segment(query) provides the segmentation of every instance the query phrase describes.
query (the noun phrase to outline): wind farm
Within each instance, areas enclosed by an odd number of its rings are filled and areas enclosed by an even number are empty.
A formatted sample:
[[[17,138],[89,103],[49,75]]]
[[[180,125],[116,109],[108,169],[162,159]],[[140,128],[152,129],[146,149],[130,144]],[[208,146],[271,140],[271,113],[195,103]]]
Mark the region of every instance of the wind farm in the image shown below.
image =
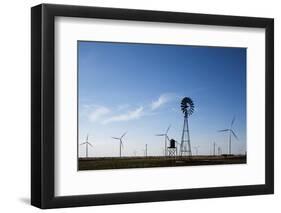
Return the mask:
[[[229,128],[221,130],[217,132],[227,132],[229,135],[229,139],[225,141],[228,145],[228,153],[221,153],[221,147],[217,146],[216,142],[212,142],[213,151],[208,155],[204,154],[200,154],[199,150],[200,146],[195,144],[193,146],[194,152],[191,151],[191,139],[188,121],[188,117],[194,112],[194,103],[190,97],[184,97],[181,102],[181,110],[184,115],[184,119],[183,128],[181,134],[181,143],[172,138],[169,137],[168,133],[172,126],[170,123],[165,131],[166,132],[154,135],[164,139],[164,150],[163,155],[149,155],[148,149],[148,145],[144,144],[145,148],[141,150],[142,155],[136,155],[137,151],[135,149],[132,155],[122,155],[122,151],[125,147],[123,139],[127,135],[127,131],[123,133],[120,137],[110,137],[119,142],[119,156],[115,157],[102,157],[88,156],[88,145],[93,147],[91,143],[88,142],[88,134],[85,142],[79,145],[86,145],[86,153],[85,157],[79,157],[79,170],[94,170],[111,169],[134,168],[163,167],[190,166],[208,165],[239,164],[246,163],[246,155],[242,153],[238,154],[232,154],[231,149],[231,136],[234,136],[237,141],[238,138],[234,131],[233,127],[235,120],[235,116],[232,120]],[[163,149],[163,145],[159,145],[159,150]],[[127,143],[131,143],[128,140]]]

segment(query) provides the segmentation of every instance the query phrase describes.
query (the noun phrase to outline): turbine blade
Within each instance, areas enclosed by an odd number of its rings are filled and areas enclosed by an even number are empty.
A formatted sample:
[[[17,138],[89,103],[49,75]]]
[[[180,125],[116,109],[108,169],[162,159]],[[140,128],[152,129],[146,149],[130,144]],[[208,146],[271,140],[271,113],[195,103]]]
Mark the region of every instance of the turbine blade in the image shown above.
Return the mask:
[[[88,142],[88,144],[92,147],[94,146],[92,144]]]
[[[231,123],[231,127],[232,127],[235,121],[236,117],[234,116]]]
[[[224,129],[222,130],[218,130],[218,132],[225,132],[230,130],[228,129]]]
[[[234,132],[233,130],[230,130],[233,135],[236,139],[237,140],[239,140],[237,136]]]
[[[126,132],[120,137],[122,138],[128,133]]]
[[[166,136],[169,141],[171,140],[169,138],[167,134]]]
[[[166,131],[166,135],[167,134],[171,126],[172,125],[169,125]]]
[[[85,142],[83,143],[82,143],[79,145],[83,145],[87,143]]]
[[[111,138],[119,140],[121,138],[113,137]]]
[[[154,136],[165,136],[165,134],[157,134]]]

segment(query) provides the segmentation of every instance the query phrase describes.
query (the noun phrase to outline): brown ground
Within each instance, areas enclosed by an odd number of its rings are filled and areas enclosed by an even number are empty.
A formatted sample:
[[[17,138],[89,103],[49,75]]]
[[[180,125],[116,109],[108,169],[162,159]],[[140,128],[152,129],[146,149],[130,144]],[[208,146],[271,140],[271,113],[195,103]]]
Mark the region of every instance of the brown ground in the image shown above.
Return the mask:
[[[184,157],[170,158],[161,156],[151,157],[123,157],[121,158],[117,157],[95,158],[79,158],[78,163],[78,170],[95,170],[110,169],[133,168],[139,168],[160,167],[164,167],[187,166],[211,165],[232,164],[246,164],[246,155],[232,155],[230,156],[226,155],[224,156],[200,156]]]

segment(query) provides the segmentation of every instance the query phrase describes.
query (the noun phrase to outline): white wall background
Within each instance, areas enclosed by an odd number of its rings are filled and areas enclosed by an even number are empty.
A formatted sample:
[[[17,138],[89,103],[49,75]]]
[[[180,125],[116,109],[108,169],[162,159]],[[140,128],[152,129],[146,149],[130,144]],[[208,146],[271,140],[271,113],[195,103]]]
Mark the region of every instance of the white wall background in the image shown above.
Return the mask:
[[[0,139],[1,143],[0,156],[0,167],[1,171],[0,180],[0,212],[39,212],[40,210],[29,205],[30,189],[30,7],[43,2],[35,0],[23,1],[10,0],[1,2],[0,19],[1,30],[0,35],[0,95],[1,99],[0,110]],[[232,213],[243,212],[266,211],[277,212],[280,207],[281,191],[281,170],[280,166],[281,158],[281,147],[278,143],[281,139],[281,99],[280,93],[281,89],[281,75],[278,71],[281,67],[279,59],[281,52],[280,40],[281,34],[281,17],[279,1],[270,0],[258,1],[235,0],[230,1],[220,0],[205,1],[201,0],[192,1],[184,0],[121,0],[117,1],[111,0],[78,0],[55,0],[51,1],[45,0],[44,3],[75,4],[94,6],[119,7],[141,9],[164,10],[188,12],[218,14],[252,16],[269,17],[275,18],[275,114],[275,195],[255,196],[230,198],[206,199],[187,201],[160,202],[156,203],[105,206],[50,210],[52,212],[90,212],[94,211],[103,212],[149,212],[153,211],[160,212],[180,211],[185,212],[225,212]]]

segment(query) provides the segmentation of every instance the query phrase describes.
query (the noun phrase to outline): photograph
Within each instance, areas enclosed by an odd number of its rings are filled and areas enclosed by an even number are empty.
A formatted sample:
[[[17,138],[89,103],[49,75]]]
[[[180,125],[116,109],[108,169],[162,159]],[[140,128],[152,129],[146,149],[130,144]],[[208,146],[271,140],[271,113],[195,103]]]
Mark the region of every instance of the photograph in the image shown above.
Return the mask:
[[[77,41],[78,117],[78,134],[77,147],[78,171],[87,170],[119,169],[160,167],[247,164],[246,118],[246,96],[247,48],[239,47],[194,46],[190,45],[168,44],[133,43],[94,41]]]

